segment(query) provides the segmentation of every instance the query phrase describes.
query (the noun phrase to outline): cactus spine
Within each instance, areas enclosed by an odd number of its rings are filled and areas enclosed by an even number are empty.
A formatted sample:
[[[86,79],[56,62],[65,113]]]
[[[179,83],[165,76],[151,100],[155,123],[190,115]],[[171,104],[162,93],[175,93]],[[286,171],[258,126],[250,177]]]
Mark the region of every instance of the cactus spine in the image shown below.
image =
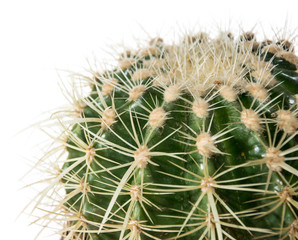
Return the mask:
[[[53,201],[52,210],[39,220],[52,219],[65,225],[60,232],[62,239],[93,240],[120,239],[124,240],[157,239],[297,239],[298,233],[297,206],[297,162],[298,158],[297,133],[298,122],[297,117],[298,85],[297,62],[293,45],[287,40],[258,42],[253,33],[245,33],[235,41],[231,33],[223,33],[214,40],[204,33],[185,37],[179,44],[166,45],[161,38],[151,40],[148,46],[135,51],[127,51],[120,56],[118,66],[102,73],[91,71],[91,76],[80,77],[91,86],[90,94],[75,100],[73,111],[65,117],[58,119],[64,133],[54,141],[61,143],[53,152],[64,152],[56,162],[56,176],[36,200],[40,204],[47,195]],[[57,198],[58,189],[65,191],[64,196]]]

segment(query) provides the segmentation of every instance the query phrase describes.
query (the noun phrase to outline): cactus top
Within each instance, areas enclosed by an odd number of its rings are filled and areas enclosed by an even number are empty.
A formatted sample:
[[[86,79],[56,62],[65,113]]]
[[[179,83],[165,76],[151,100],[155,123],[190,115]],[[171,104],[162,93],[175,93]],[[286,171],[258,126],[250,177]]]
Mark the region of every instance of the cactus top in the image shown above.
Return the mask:
[[[68,155],[58,154],[54,167],[59,169],[37,201],[40,205],[46,195],[54,202],[46,217],[62,221],[64,227],[61,233],[63,239],[90,240],[114,239],[127,240],[154,239],[254,239],[258,238],[283,239],[295,239],[298,233],[297,226],[297,135],[298,122],[297,118],[298,66],[293,44],[286,40],[257,42],[253,33],[245,33],[236,41],[230,33],[222,34],[214,40],[203,33],[183,38],[179,44],[166,45],[161,38],[152,39],[147,46],[135,51],[127,51],[120,56],[118,66],[102,73],[91,71],[92,75],[84,78],[91,86],[90,95],[75,99],[73,111],[65,111],[66,117],[56,116],[66,138],[54,138],[61,144],[49,153],[64,151]],[[58,193],[57,188],[66,192],[62,197]],[[76,85],[70,92],[78,92]]]

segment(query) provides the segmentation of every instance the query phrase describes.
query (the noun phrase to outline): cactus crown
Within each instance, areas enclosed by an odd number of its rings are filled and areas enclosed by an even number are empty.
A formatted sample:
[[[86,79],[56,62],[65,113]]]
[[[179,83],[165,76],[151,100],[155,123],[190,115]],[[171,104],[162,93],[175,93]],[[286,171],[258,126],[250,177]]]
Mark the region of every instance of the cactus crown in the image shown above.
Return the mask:
[[[161,38],[152,39],[146,47],[133,51],[127,51],[120,56],[118,66],[102,73],[91,71],[91,76],[80,75],[80,79],[92,87],[89,95],[77,99],[77,85],[73,89],[74,107],[63,116],[56,115],[63,133],[54,141],[60,144],[47,155],[58,155],[53,164],[54,176],[50,178],[49,186],[36,198],[37,206],[41,207],[47,197],[52,201],[51,208],[41,220],[47,224],[53,220],[63,225],[63,230],[59,231],[63,239],[91,240],[108,239],[136,240],[145,239],[277,239],[296,239],[298,235],[297,205],[297,130],[298,124],[297,115],[298,87],[297,60],[292,43],[286,40],[258,42],[254,34],[249,31],[235,40],[231,33],[222,33],[217,39],[212,39],[205,33],[187,36],[177,44],[166,45]]]

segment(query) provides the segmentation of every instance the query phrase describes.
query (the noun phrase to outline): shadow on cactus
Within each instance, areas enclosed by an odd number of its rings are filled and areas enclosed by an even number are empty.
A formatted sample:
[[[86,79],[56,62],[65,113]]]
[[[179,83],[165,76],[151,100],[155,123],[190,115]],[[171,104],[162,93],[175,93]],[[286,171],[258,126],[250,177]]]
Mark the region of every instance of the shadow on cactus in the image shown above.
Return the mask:
[[[72,110],[54,116],[62,130],[60,135],[53,138],[56,145],[39,164],[50,162],[53,175],[49,180],[48,187],[36,197],[36,208],[42,208],[47,213],[36,221],[46,225],[53,221],[62,225],[58,232],[63,240],[109,240],[113,239],[128,240],[163,239],[298,239],[297,201],[298,151],[297,141],[298,61],[292,42],[285,40],[257,42],[254,33],[245,33],[235,40],[231,33],[222,33],[218,38],[212,39],[205,33],[187,36],[178,43],[168,45],[160,38],[152,39],[146,47],[133,51],[127,51],[120,56],[118,66],[103,72],[92,70],[88,76],[79,75],[80,84],[75,84],[68,90],[74,103]],[[81,97],[79,93],[83,84],[91,86],[90,94]]]

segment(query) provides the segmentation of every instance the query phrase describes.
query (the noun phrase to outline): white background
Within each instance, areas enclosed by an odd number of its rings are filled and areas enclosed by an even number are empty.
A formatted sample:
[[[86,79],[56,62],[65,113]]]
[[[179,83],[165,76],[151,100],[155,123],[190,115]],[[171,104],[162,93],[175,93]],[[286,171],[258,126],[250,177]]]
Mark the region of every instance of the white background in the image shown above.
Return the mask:
[[[33,196],[31,191],[19,189],[30,181],[31,177],[20,180],[39,155],[40,150],[39,143],[47,139],[45,135],[40,133],[37,128],[31,128],[16,135],[19,131],[48,116],[48,110],[67,104],[58,86],[59,76],[65,76],[65,70],[84,73],[84,68],[88,67],[87,60],[94,64],[94,55],[98,64],[111,57],[105,50],[111,53],[111,47],[121,43],[132,47],[137,38],[141,40],[159,35],[166,38],[175,31],[181,33],[186,30],[201,29],[214,33],[220,28],[228,29],[230,25],[238,34],[239,28],[247,31],[255,28],[259,36],[263,38],[265,32],[268,37],[273,36],[273,32],[285,26],[287,19],[290,30],[294,30],[298,23],[297,4],[295,0],[269,1],[234,1],[228,0],[218,1],[210,0],[202,1],[198,0],[168,1],[158,0],[138,1],[126,0],[120,1],[62,0],[40,1],[24,0],[8,0],[0,2],[0,134],[0,219],[1,239],[17,239],[32,240],[40,228],[39,226],[29,226],[30,220],[26,214],[22,214],[18,219],[17,216]],[[60,238],[51,236],[47,239],[58,239]],[[44,235],[41,239],[46,239]]]

